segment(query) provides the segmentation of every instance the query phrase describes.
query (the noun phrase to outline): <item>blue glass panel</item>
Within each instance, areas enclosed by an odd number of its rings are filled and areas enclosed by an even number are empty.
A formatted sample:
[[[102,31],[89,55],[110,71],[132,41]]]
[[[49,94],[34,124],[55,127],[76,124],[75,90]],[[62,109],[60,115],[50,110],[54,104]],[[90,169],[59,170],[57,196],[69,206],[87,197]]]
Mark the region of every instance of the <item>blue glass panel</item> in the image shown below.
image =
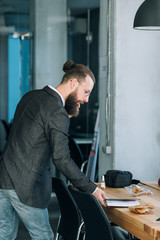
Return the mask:
[[[29,60],[30,54],[30,41],[28,40],[21,40],[21,61],[22,77],[21,93],[21,97],[27,92],[30,90],[30,58]]]
[[[21,71],[20,52],[20,40],[19,38],[15,38],[9,37],[8,40],[8,121],[11,121],[13,118],[16,107],[20,99],[20,83]]]

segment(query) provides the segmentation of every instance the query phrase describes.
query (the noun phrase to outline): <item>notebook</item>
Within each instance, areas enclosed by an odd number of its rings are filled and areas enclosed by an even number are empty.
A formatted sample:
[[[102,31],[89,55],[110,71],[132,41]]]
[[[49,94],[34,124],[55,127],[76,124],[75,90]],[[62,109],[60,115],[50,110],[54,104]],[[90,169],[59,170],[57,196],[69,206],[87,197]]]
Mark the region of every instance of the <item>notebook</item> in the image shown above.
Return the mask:
[[[128,207],[132,206],[139,205],[139,203],[138,199],[105,199],[104,202],[105,202],[107,206],[112,207]]]

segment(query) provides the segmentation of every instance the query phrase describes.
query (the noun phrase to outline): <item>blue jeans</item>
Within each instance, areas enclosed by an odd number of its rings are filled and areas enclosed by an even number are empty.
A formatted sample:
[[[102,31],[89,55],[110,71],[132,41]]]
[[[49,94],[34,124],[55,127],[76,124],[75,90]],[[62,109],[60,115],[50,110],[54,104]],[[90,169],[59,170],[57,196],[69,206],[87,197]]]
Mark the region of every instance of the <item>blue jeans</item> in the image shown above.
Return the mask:
[[[33,240],[53,240],[54,236],[49,222],[48,210],[46,209],[35,208],[25,205],[21,203],[15,191],[16,190],[4,190],[0,189],[0,240],[12,240],[16,239],[18,229],[19,219],[20,218],[28,230],[30,235]]]

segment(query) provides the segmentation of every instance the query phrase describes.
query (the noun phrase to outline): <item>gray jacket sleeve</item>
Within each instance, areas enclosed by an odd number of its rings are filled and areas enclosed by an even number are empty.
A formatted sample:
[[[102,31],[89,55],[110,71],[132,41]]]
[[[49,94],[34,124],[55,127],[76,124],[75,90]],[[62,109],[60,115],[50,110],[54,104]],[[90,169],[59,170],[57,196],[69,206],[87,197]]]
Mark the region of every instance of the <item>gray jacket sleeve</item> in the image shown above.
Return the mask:
[[[56,113],[56,117],[54,114],[54,121],[50,115],[50,120],[48,128],[50,138],[49,139],[52,151],[52,160],[54,164],[65,177],[76,187],[80,190],[87,192],[93,193],[95,190],[97,186],[85,176],[85,174],[81,172],[77,165],[75,163],[71,158],[70,156],[70,152],[68,142],[69,142],[68,137],[68,133],[69,125],[70,121],[66,112],[60,110]]]

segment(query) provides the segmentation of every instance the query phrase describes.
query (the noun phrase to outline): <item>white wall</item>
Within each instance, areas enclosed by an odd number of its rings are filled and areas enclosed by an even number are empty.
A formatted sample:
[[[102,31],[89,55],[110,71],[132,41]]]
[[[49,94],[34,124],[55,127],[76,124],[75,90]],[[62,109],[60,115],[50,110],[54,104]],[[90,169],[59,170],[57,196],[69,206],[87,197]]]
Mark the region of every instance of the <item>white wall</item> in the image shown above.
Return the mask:
[[[34,4],[32,0],[31,2],[32,6],[34,6],[34,10],[32,9],[34,12],[32,19],[34,22],[31,23],[34,28],[34,88],[41,88],[48,84],[53,86],[57,86],[60,82],[62,78],[63,74],[62,68],[64,63],[67,59],[67,28],[66,5],[66,0],[34,0]]]
[[[160,53],[160,31],[142,31],[133,29],[133,21],[136,12],[143,0],[115,0],[114,4],[113,41],[113,47],[114,51],[113,56],[113,75],[112,83],[114,89],[112,93],[113,101],[112,109],[114,109],[113,120],[114,118],[113,127],[114,134],[112,135],[113,141],[111,159],[112,157],[112,168],[116,169],[129,170],[133,173],[134,178],[147,181],[156,180],[160,177],[160,94],[160,69],[159,65]],[[106,162],[107,156],[101,153],[102,165],[108,167]]]
[[[124,169],[129,170],[133,173],[135,178],[146,180],[157,180],[160,173],[160,101],[160,69],[159,65],[160,53],[160,31],[137,31],[132,28],[134,16],[138,8],[143,1],[137,0],[132,1],[124,0],[115,0],[114,51],[114,70],[115,76],[114,80],[115,88],[115,122],[114,137],[115,141],[114,152],[114,168],[119,169]]]

